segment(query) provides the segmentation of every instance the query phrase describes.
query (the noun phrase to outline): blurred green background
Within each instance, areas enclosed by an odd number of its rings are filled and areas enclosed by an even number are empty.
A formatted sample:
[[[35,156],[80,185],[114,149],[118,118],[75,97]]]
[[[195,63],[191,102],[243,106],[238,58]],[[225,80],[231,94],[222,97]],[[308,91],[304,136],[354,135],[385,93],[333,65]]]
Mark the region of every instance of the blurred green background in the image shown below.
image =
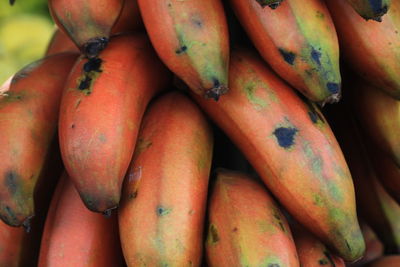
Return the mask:
[[[34,61],[43,57],[49,41],[54,30],[54,24],[49,14],[47,0],[17,0],[13,6],[10,6],[8,0],[0,0],[0,85],[22,67]]]

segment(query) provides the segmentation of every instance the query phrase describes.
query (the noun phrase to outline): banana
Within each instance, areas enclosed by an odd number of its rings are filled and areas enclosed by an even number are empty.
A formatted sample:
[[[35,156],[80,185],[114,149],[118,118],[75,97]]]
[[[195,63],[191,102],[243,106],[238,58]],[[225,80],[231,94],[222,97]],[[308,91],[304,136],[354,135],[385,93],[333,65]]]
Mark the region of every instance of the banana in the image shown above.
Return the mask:
[[[360,258],[364,252],[365,246],[356,215],[354,190],[352,179],[342,153],[330,128],[323,116],[315,105],[301,99],[296,93],[274,74],[257,55],[244,50],[238,50],[232,53],[230,69],[230,92],[215,104],[192,95],[204,110],[228,136],[244,154],[271,191],[290,214],[345,260],[350,261]]]
[[[138,0],[139,6],[147,32],[155,49],[162,61],[196,93],[207,98],[212,98],[217,101],[220,96],[226,93],[228,89],[228,72],[229,52],[228,29],[227,22],[221,0],[184,1],[178,0],[162,0],[156,1]]]
[[[230,0],[231,5],[239,20],[257,49],[266,62],[273,68],[276,73],[311,100],[323,104],[339,101],[341,93],[341,79],[339,67],[339,51],[337,35],[329,13],[323,1],[317,0],[308,0],[306,5],[303,0],[284,1],[277,10],[264,9],[253,0]]]
[[[34,217],[34,192],[44,165],[48,156],[51,143],[55,136],[62,90],[69,73],[77,57],[77,53],[63,53],[46,57],[27,66],[14,75],[8,90],[0,98],[0,131],[1,135],[0,142],[0,183],[4,186],[0,186],[0,218],[10,226],[24,226],[28,227],[30,218]]]
[[[134,156],[124,184],[123,199],[119,212],[119,226],[122,247],[127,266],[200,266],[202,257],[203,237],[203,227],[206,209],[207,194],[213,147],[213,138],[210,126],[199,108],[188,97],[176,92],[172,92],[160,97],[149,107],[143,120]]]
[[[111,218],[105,218],[104,216],[90,212],[83,204],[72,182],[65,172],[61,178],[51,201],[50,208],[46,220],[43,235],[41,241],[38,267],[61,267],[65,266],[88,267],[99,267],[120,266],[124,263],[119,242],[117,217],[115,213]]]
[[[224,169],[218,169],[209,204],[208,213],[209,220],[206,247],[206,258],[209,266],[229,267],[234,266],[285,266],[296,267],[300,266],[296,249],[290,229],[286,219],[278,206],[263,185],[253,180],[244,173],[231,171]]]
[[[358,14],[366,20],[372,19],[373,20],[380,22],[382,21],[382,16],[386,14],[390,6],[391,2],[391,0],[347,0],[349,4],[353,7]]]
[[[171,78],[170,73],[158,58],[145,34],[128,34],[117,36],[111,40],[108,47],[100,53],[98,58],[87,60],[84,56],[80,57],[73,69],[66,84],[60,107],[59,132],[59,138],[62,157],[67,171],[85,204],[90,210],[107,214],[119,204],[123,179],[132,157],[142,116],[148,103],[153,96],[165,89]]]
[[[94,58],[107,46],[112,28],[116,22],[121,12],[123,6],[124,0],[76,0],[72,2],[68,0],[49,0],[48,2],[50,13],[58,27],[68,34],[69,36],[87,57]]]
[[[345,63],[355,72],[368,82],[389,94],[391,96],[400,100],[400,69],[400,51],[398,48],[400,44],[400,5],[400,1],[394,1],[382,22],[370,21],[366,21],[357,14],[346,0],[326,0],[327,5],[334,21],[339,38],[341,50]]]

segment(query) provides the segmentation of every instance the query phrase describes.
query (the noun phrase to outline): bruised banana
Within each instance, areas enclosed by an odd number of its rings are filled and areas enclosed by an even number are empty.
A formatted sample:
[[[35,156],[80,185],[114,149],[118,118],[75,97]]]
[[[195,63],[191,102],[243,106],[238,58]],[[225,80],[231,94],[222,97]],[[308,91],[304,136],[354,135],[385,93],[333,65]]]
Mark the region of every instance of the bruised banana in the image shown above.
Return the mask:
[[[0,218],[10,226],[28,226],[30,218],[34,216],[34,192],[48,155],[50,147],[56,133],[60,102],[63,88],[70,71],[78,56],[76,53],[62,53],[46,57],[27,66],[13,76],[8,89],[0,97],[0,183],[4,186],[0,186]]]
[[[121,242],[127,266],[200,266],[202,257],[203,239],[203,227],[206,210],[207,195],[213,148],[213,138],[211,128],[198,106],[181,93],[173,92],[162,96],[153,102],[147,111],[142,124],[134,156],[124,184],[123,199],[118,213]]]
[[[300,266],[294,242],[287,220],[264,186],[243,173],[230,171],[225,169],[217,169],[216,178],[208,207],[209,219],[208,232],[206,244],[206,258],[209,266],[229,267],[234,266],[285,266],[296,267]]]
[[[123,261],[122,255],[119,243],[117,217],[115,213],[111,218],[106,218],[100,214],[92,213],[85,207],[80,198],[78,193],[69,177],[64,173],[60,179],[52,199],[49,211],[46,220],[41,242],[38,267],[66,267],[70,266],[83,267],[98,267],[121,266]]]
[[[58,27],[68,34],[69,36],[85,55],[90,58],[96,57],[107,45],[113,27],[121,13],[124,1],[122,0],[75,0],[72,2],[68,0],[49,0],[48,2],[50,13]]]
[[[231,6],[256,48],[267,63],[273,68],[275,72],[309,99],[320,104],[330,103],[339,101],[341,93],[341,77],[339,69],[339,51],[337,35],[330,15],[323,0],[308,0],[306,5],[303,0],[295,0],[285,1],[275,10],[263,8],[253,0],[230,0]]]
[[[257,55],[244,50],[239,50],[232,53],[230,69],[231,91],[217,103],[211,103],[193,95],[196,100],[216,123],[228,136],[244,154],[271,191],[294,218],[311,231],[323,242],[332,248],[344,259],[350,261],[360,258],[364,252],[365,244],[357,221],[353,183],[344,157],[330,128],[323,116],[315,105],[304,101],[288,86],[273,73]]]
[[[390,6],[391,2],[391,0],[347,0],[360,16],[367,20],[371,19],[380,22],[382,21],[382,16],[386,14]]]
[[[344,62],[363,78],[371,84],[384,91],[393,97],[400,100],[400,69],[400,43],[400,1],[394,1],[382,22],[370,21],[366,21],[356,13],[346,0],[326,0],[326,2],[335,24],[339,39],[341,52],[343,54]]]
[[[178,0],[162,0],[156,1],[138,0],[139,6],[147,32],[155,49],[162,60],[168,67],[196,93],[207,98],[212,98],[217,101],[220,96],[226,93],[228,89],[228,72],[229,50],[229,40],[227,22],[221,0],[184,1]]]
[[[170,73],[158,58],[146,36],[142,34],[128,34],[114,37],[110,42],[107,48],[100,53],[98,58],[88,60],[82,56],[72,70],[65,88],[61,103],[59,125],[59,138],[62,157],[67,171],[74,183],[83,201],[90,210],[108,214],[113,209],[117,207],[120,199],[122,182],[132,157],[142,116],[148,103],[153,96],[165,89],[171,77]]]

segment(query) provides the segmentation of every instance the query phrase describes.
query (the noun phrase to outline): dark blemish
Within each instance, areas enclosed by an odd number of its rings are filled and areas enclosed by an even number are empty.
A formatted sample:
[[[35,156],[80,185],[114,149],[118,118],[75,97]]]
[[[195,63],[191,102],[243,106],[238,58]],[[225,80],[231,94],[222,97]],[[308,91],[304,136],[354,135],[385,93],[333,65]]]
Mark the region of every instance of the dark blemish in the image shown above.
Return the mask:
[[[212,77],[213,84],[213,88],[210,89],[206,91],[205,96],[206,99],[212,98],[213,99],[216,101],[218,101],[221,95],[225,94],[228,90],[224,85],[222,85],[218,79],[214,77]]]
[[[294,143],[294,138],[296,134],[299,131],[295,128],[289,127],[280,127],[276,129],[275,130],[273,133],[276,137],[279,145],[280,146],[286,149],[291,147]]]
[[[310,118],[313,123],[317,123],[318,121],[318,116],[315,112],[309,111],[308,114]]]
[[[88,61],[84,64],[83,68],[84,72],[89,72],[93,71],[98,72],[102,72],[102,70],[100,68],[102,63],[102,59],[95,57],[97,58],[92,58],[88,59]]]
[[[269,264],[268,267],[280,267],[280,265],[276,263],[271,263],[273,264]]]
[[[193,24],[194,25],[199,28],[202,28],[203,24],[201,20],[202,19],[196,18],[192,18],[192,20],[191,20]]]
[[[220,83],[218,79],[214,77],[212,78],[213,84],[213,85],[216,89],[216,87],[220,87]]]
[[[283,57],[285,61],[291,65],[293,65],[295,60],[296,55],[294,53],[281,48],[279,48],[279,51],[280,53]]]
[[[194,214],[194,210],[189,210],[188,213],[190,215]]]
[[[325,259],[321,259],[318,261],[319,265],[327,265],[329,262]]]
[[[211,224],[210,227],[210,232],[209,230],[211,237],[211,239],[212,243],[216,243],[220,240],[217,230],[215,226]]]
[[[171,209],[166,208],[160,205],[158,207],[157,205],[156,212],[158,216],[163,216],[168,215],[171,211]]]
[[[311,55],[312,59],[320,66],[321,65],[320,58],[321,56],[321,52],[318,51],[313,48],[312,47]]]
[[[235,226],[232,230],[232,232],[237,232],[238,230],[237,226],[236,228]]]
[[[275,9],[279,7],[280,6],[280,2],[276,3],[274,3],[269,5],[270,8],[274,10]]]
[[[21,179],[20,178],[18,174],[13,171],[9,171],[5,173],[5,186],[7,187],[9,191],[12,195],[16,193],[17,189],[17,181]]]
[[[326,256],[328,260],[331,264],[333,267],[334,267],[336,266],[333,260],[331,254],[327,251],[325,251],[323,252],[325,256]]]
[[[29,216],[31,217],[26,218],[22,224],[22,226],[25,230],[26,233],[29,233],[31,230],[31,226],[30,222],[33,217],[34,216]]]
[[[89,58],[93,58],[97,57],[100,52],[107,46],[109,40],[105,37],[98,37],[96,38],[90,39],[83,47],[83,53]]]
[[[118,207],[113,207],[111,208],[110,208],[106,210],[103,212],[102,213],[106,218],[110,218],[112,214],[112,211]]]
[[[182,46],[178,49],[174,52],[179,55],[187,51],[187,46],[184,45]]]
[[[167,4],[168,7],[172,7],[172,4],[170,3]]]
[[[134,199],[136,198],[138,194],[136,190],[135,192],[130,193],[128,196],[129,200]]]
[[[75,124],[72,124],[71,127],[73,130],[75,128]]]
[[[90,84],[92,80],[92,78],[86,75],[84,79],[80,82],[79,89],[80,90],[84,90],[89,88],[90,86]]]
[[[6,206],[5,209],[6,212],[8,216],[9,217],[5,216],[7,217],[2,216],[2,220],[8,224],[10,225],[16,226],[18,226],[14,224],[17,219],[17,218],[9,206]],[[10,219],[10,220],[7,219],[11,218]]]
[[[382,0],[369,0],[370,5],[375,15],[376,14],[379,18],[388,12],[388,7],[387,5],[383,6]],[[374,17],[373,19],[375,19]]]
[[[330,93],[331,92],[333,94],[338,94],[340,91],[340,85],[336,83],[334,83],[328,82],[330,83],[326,83],[328,84],[326,85]]]
[[[16,0],[9,0],[9,3],[12,7],[14,5],[15,1]]]

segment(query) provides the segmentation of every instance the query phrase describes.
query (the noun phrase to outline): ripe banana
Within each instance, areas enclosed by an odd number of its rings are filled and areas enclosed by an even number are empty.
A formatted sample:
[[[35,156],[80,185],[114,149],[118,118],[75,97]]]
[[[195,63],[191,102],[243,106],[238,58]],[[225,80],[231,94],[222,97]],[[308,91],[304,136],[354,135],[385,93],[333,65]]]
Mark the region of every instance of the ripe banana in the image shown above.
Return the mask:
[[[231,171],[220,168],[216,173],[216,178],[209,204],[208,213],[209,220],[206,247],[206,258],[209,266],[219,266],[223,267],[238,266],[287,266],[296,267],[300,266],[295,246],[289,226],[286,219],[273,199],[263,185],[256,182],[244,173]]]
[[[207,193],[211,164],[213,144],[213,138],[210,126],[197,106],[185,96],[176,92],[172,92],[157,99],[149,108],[143,120],[134,156],[124,184],[123,200],[119,212],[119,225],[121,240],[124,256],[128,266],[200,266],[202,257],[203,237],[203,228],[206,209]]]
[[[230,92],[217,103],[211,103],[193,95],[195,99],[216,123],[241,150],[271,191],[294,218],[316,235],[344,259],[350,261],[355,260],[362,256],[365,246],[356,215],[354,189],[349,171],[339,146],[326,120],[315,105],[301,99],[296,93],[274,74],[257,55],[244,50],[232,52],[230,71]]]
[[[124,1],[120,0],[75,0],[72,2],[68,0],[49,0],[48,3],[51,16],[59,28],[69,35],[69,36],[87,57],[92,58],[96,57],[106,46],[109,40],[112,28],[120,15]]]
[[[322,104],[336,102],[340,100],[341,80],[339,68],[339,48],[335,29],[329,13],[323,1],[317,0],[308,0],[306,5],[303,0],[284,1],[277,10],[264,9],[253,0],[230,0],[231,5],[244,28],[265,61],[273,68],[276,73],[311,100]]]
[[[147,32],[155,49],[162,61],[196,93],[207,98],[212,98],[217,101],[220,96],[226,93],[228,89],[228,70],[229,52],[228,29],[224,11],[221,0],[184,1],[178,0],[162,0],[158,1],[138,0],[139,6]]]
[[[7,224],[13,226],[29,226],[29,221],[34,215],[34,192],[48,155],[51,143],[55,136],[59,111],[59,106],[64,85],[70,71],[77,58],[77,53],[63,53],[46,57],[27,66],[14,75],[8,90],[0,96],[0,131],[1,135],[0,142],[0,183],[4,186],[0,186],[0,217]]]

